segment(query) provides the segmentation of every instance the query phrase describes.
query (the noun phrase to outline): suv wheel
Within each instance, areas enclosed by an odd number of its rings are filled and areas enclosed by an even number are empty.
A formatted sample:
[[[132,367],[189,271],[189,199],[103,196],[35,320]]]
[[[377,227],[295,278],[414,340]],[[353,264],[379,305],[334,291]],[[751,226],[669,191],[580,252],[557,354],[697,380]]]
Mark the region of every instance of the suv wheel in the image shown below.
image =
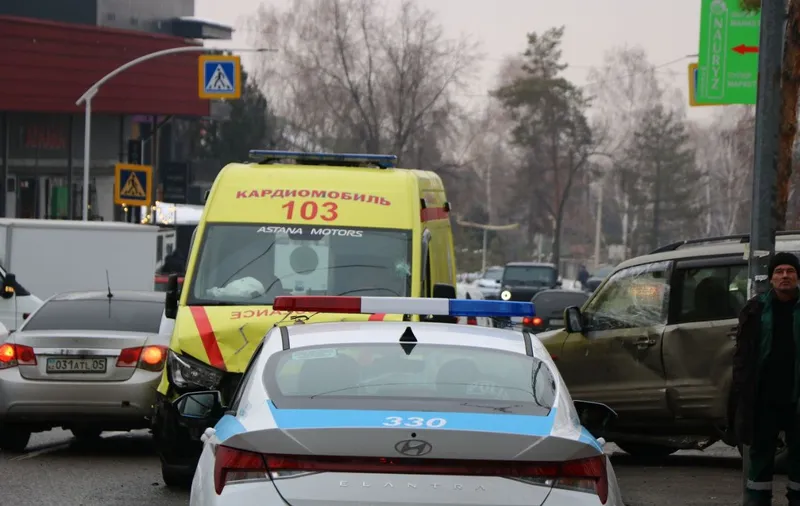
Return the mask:
[[[615,442],[621,449],[633,457],[646,458],[663,458],[675,453],[678,449],[672,447],[647,443],[631,442]]]

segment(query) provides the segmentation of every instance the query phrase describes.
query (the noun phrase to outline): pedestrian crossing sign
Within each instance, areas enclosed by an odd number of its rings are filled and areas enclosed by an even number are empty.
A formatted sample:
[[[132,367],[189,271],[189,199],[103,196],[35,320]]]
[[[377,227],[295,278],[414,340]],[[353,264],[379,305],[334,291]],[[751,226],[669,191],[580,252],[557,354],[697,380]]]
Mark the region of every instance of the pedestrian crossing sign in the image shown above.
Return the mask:
[[[198,93],[200,98],[207,99],[238,99],[241,95],[241,62],[239,56],[225,55],[200,55],[198,62]]]
[[[148,206],[152,205],[152,166],[145,165],[127,164],[120,163],[115,165],[115,183],[114,200],[116,205],[144,206]]]

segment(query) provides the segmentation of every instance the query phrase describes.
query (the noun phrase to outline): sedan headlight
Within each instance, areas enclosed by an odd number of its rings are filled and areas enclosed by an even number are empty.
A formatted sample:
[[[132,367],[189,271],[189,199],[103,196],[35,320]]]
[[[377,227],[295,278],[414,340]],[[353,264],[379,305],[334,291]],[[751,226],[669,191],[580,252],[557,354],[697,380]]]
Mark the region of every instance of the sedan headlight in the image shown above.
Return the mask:
[[[223,372],[188,356],[184,355],[179,355],[170,349],[168,357],[168,368],[171,382],[178,388],[199,387],[211,390],[216,389],[223,377]]]
[[[507,290],[504,290],[501,294],[501,296],[502,300],[507,301],[511,299],[511,292]]]

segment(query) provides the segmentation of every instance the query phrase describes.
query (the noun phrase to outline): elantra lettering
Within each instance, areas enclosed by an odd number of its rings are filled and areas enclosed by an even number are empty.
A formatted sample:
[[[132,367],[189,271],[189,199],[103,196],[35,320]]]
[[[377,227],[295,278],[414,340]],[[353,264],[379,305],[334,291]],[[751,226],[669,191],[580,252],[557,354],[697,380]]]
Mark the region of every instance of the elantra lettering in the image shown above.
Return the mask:
[[[481,491],[486,491],[486,488],[481,485],[473,487],[465,487],[463,484],[455,483],[446,488],[452,490],[461,491],[468,490],[476,492]],[[357,485],[363,488],[371,488],[375,486],[392,489],[396,488],[395,484],[391,482],[382,482],[382,484],[374,484],[370,482],[364,481]],[[348,488],[352,486],[349,481],[340,481],[338,485],[342,488]],[[405,487],[411,489],[418,489],[418,484],[410,482],[406,482]],[[443,485],[439,483],[432,483],[427,485],[434,489],[440,489]]]

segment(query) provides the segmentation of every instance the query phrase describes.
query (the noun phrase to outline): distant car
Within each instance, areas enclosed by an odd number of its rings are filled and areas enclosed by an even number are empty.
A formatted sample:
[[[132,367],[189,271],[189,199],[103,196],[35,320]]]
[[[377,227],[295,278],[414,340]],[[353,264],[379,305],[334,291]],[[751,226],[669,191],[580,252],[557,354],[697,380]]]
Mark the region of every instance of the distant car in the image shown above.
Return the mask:
[[[46,431],[58,426],[68,429],[79,439],[98,437],[103,430],[121,431],[148,428],[147,420],[163,370],[170,336],[158,333],[164,310],[165,294],[157,292],[121,292],[108,296],[108,292],[73,292],[54,295],[28,317],[17,332],[11,334],[0,347],[0,450],[23,451],[27,445],[32,432]]]
[[[218,390],[186,393],[172,402],[184,426],[201,434],[203,448],[193,479],[189,502],[191,506],[251,506],[271,504],[448,505],[460,504],[610,506],[624,505],[613,467],[597,436],[616,415],[604,405],[572,400],[549,353],[535,337],[526,332],[460,326],[445,323],[367,321],[319,323],[273,327],[257,347],[232,400],[226,400]],[[446,301],[361,296],[361,307],[368,305],[396,314],[415,314],[419,309],[441,315],[497,314],[525,316],[532,313],[532,304],[451,299]],[[328,312],[342,311],[344,299],[352,305],[354,297],[276,297],[274,308],[302,310],[305,298]]]
[[[504,267],[500,266],[491,266],[493,267],[488,267],[474,283],[482,293],[485,299],[498,299],[500,292],[500,283],[503,273]]]
[[[604,266],[595,271],[590,277],[587,281],[586,285],[583,288],[590,293],[595,291],[602,283],[614,270],[614,266]]]
[[[557,329],[564,328],[565,324],[564,316],[564,312],[567,307],[573,306],[582,307],[591,294],[580,291],[560,289],[552,289],[539,292],[531,299],[535,307],[536,316],[522,318],[522,324],[524,329],[534,332],[542,332]]]
[[[532,297],[537,293],[543,290],[560,287],[562,282],[559,277],[556,267],[552,263],[529,262],[512,262],[505,266],[501,280],[501,287],[500,298],[505,301],[515,301],[530,302]]]

